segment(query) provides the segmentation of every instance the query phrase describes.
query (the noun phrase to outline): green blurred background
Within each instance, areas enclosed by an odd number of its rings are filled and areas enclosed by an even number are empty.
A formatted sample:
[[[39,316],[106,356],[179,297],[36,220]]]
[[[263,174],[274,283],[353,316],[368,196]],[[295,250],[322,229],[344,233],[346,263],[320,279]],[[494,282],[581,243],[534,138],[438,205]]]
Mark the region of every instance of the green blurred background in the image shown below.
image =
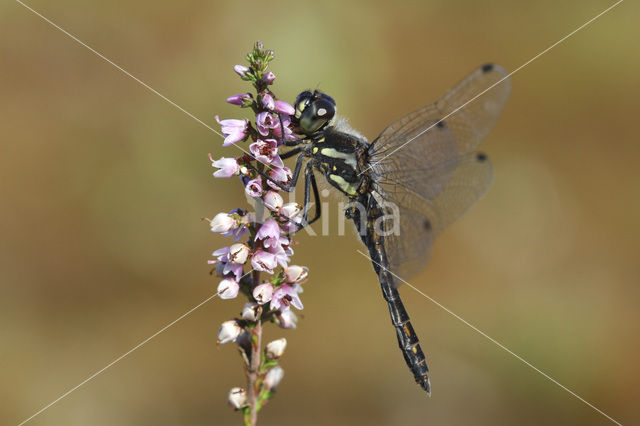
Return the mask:
[[[200,218],[246,205],[237,180],[213,180],[207,152],[217,157],[238,155],[234,148],[221,148],[221,138],[13,1],[0,4],[1,102],[2,154],[0,158],[0,292],[0,423],[15,425],[215,292],[218,281],[207,274],[209,253],[229,242],[210,233]],[[640,199],[638,116],[640,109],[638,4],[628,0],[512,77],[512,95],[497,126],[481,147],[492,156],[496,179],[488,195],[437,241],[430,266],[411,283],[624,424],[640,423],[639,303]],[[536,2],[411,1],[235,2],[99,2],[31,0],[28,4],[211,126],[215,113],[226,119],[245,113],[223,102],[226,97],[249,89],[231,70],[258,39],[276,51],[274,92],[290,102],[301,89],[320,87],[335,97],[341,114],[372,140],[390,120],[433,100],[477,66],[491,60],[511,71],[613,3],[608,1]],[[260,414],[263,425],[470,425],[609,424],[608,420],[406,286],[401,289],[432,369],[433,397],[427,400],[404,365],[372,267],[356,250],[361,246],[350,231],[345,236],[301,237],[294,262],[310,266],[311,276],[302,299],[306,308],[295,332],[268,327],[267,340],[285,336],[290,343],[282,363],[286,373],[275,400]],[[240,417],[225,404],[229,388],[245,384],[238,355],[232,345],[215,348],[218,325],[238,313],[242,301],[211,301],[31,421],[35,425],[117,425],[240,424]],[[329,219],[333,227],[338,217],[333,199]]]

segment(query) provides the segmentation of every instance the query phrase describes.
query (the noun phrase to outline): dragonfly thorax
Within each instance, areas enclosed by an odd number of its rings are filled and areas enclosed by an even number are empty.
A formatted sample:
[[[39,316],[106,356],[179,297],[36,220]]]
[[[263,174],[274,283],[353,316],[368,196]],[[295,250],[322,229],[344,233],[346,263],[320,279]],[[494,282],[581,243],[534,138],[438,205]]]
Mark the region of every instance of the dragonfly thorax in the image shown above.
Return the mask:
[[[357,134],[344,131],[337,126],[329,126],[314,140],[310,153],[314,167],[323,173],[329,183],[349,197],[356,197],[368,191],[369,181],[367,174],[361,172],[367,168],[369,143],[364,138]]]

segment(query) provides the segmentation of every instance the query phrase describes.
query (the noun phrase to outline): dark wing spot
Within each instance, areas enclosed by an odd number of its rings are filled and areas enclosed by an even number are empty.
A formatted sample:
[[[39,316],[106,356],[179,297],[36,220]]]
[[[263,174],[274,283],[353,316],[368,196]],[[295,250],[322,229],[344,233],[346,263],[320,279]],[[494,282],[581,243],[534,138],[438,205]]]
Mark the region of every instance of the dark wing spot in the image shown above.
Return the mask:
[[[431,222],[427,219],[425,219],[423,223],[424,228],[428,231],[430,231],[432,228]]]
[[[482,71],[486,73],[492,71],[494,68],[494,64],[486,64],[482,66]]]
[[[485,162],[487,159],[487,155],[481,152],[477,152],[479,153],[476,153],[476,159],[480,162]]]
[[[437,127],[439,128],[443,128],[445,127],[445,123],[442,121],[438,121],[436,124]]]

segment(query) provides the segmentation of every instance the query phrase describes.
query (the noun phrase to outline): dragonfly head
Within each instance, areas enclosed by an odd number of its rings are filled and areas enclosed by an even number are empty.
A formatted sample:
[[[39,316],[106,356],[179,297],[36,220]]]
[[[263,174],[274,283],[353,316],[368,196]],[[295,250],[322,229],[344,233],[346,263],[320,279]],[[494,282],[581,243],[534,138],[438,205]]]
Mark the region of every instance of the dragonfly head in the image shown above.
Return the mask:
[[[323,129],[334,118],[336,111],[336,104],[333,98],[326,94],[316,90],[313,92],[309,91],[305,91],[299,94],[295,103],[295,111],[294,122],[299,132],[309,136]]]

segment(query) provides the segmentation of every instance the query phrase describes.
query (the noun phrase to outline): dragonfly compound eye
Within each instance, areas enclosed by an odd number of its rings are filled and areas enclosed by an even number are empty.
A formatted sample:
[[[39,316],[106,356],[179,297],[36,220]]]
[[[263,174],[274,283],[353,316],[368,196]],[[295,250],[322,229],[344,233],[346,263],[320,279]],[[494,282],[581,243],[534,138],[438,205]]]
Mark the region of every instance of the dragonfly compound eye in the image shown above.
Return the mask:
[[[319,92],[315,92],[307,102],[301,112],[299,120],[301,130],[306,134],[310,135],[320,130],[330,122],[335,115],[336,111],[335,103],[332,98]]]
[[[304,91],[297,96],[294,108],[295,108],[295,118],[300,119],[302,113],[313,99],[314,95],[309,91]]]

